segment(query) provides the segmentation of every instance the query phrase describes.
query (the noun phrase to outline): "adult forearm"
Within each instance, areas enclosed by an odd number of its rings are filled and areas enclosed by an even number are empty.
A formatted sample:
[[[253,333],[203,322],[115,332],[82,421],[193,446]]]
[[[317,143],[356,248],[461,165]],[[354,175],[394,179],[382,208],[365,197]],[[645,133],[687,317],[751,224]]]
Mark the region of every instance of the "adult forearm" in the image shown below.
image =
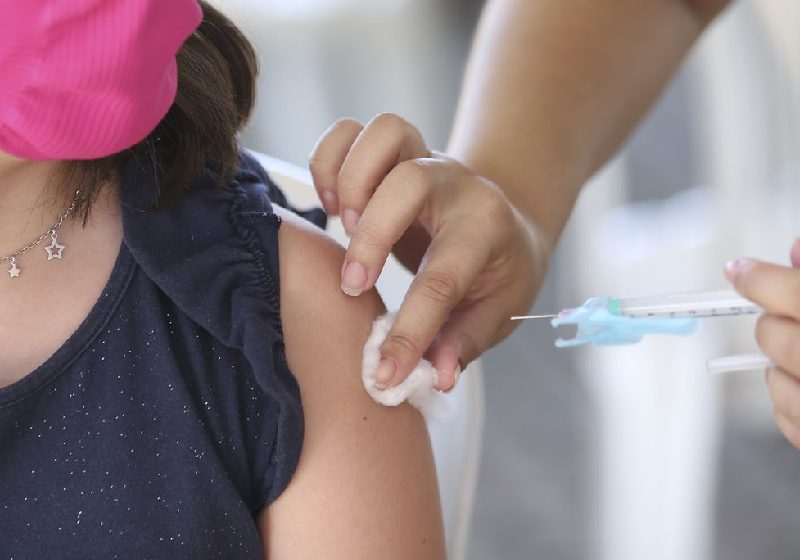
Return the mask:
[[[464,87],[449,152],[477,172],[498,183],[513,203],[537,223],[550,242],[555,245],[582,186],[615,152],[664,87],[697,37],[727,0],[490,0],[482,17]]]

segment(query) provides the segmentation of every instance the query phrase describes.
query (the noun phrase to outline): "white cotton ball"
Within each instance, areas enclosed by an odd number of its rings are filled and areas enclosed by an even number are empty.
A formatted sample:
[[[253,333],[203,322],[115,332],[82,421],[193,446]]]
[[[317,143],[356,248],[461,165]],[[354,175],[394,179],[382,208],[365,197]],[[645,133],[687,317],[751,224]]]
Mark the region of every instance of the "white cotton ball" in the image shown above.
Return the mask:
[[[396,313],[388,313],[375,320],[372,331],[364,347],[362,367],[362,377],[364,386],[370,396],[377,402],[386,406],[396,406],[406,401],[419,410],[427,421],[440,421],[446,419],[452,408],[447,395],[438,391],[434,388],[438,378],[438,372],[428,360],[422,360],[406,379],[397,386],[382,390],[377,388],[375,384],[375,373],[378,367],[380,359],[380,347],[387,335],[395,319]]]

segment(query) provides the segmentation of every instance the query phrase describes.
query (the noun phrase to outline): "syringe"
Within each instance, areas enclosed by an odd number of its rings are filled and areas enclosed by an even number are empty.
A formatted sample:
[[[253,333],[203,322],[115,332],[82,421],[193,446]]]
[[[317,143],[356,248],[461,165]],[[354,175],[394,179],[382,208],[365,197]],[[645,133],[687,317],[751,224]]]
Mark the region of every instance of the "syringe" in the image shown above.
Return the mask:
[[[643,297],[621,298],[609,298],[607,310],[614,315],[633,317],[664,318],[699,318],[725,316],[731,316],[762,313],[763,309],[744,298],[734,291],[709,291],[671,294]],[[510,320],[517,320],[541,318],[553,318],[573,311],[573,309],[565,309],[558,314],[515,316]]]
[[[669,294],[657,296],[625,298],[599,297],[590,299],[580,307],[562,310],[559,314],[523,316],[513,316],[510,320],[552,318],[554,326],[558,324],[578,324],[578,335],[575,339],[555,341],[557,346],[572,346],[589,343],[602,344],[621,344],[639,341],[643,335],[658,332],[666,323],[658,324],[655,328],[645,320],[693,319],[763,313],[763,309],[733,291],[711,291],[703,292]],[[749,354],[714,359],[707,362],[707,371],[716,373],[772,368],[775,364],[767,357],[761,354]],[[673,331],[678,334],[689,334],[691,330],[687,324]],[[642,319],[641,324],[638,320],[630,323],[630,319]]]

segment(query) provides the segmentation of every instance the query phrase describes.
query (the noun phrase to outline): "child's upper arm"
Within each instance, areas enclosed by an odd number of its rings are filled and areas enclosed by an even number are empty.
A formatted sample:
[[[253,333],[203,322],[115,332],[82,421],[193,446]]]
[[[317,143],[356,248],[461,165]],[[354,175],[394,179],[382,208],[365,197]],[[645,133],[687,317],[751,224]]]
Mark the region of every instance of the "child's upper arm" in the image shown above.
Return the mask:
[[[276,208],[285,220],[279,231],[281,311],[288,363],[299,383],[305,419],[304,445],[297,471],[285,492],[258,517],[266,555],[271,559],[296,558],[354,559],[359,558],[444,558],[444,539],[434,466],[427,429],[419,413],[406,405],[390,409],[374,403],[363,389],[360,370],[362,350],[374,318],[383,312],[383,305],[374,290],[355,299],[344,295],[339,287],[344,250],[313,227]]]

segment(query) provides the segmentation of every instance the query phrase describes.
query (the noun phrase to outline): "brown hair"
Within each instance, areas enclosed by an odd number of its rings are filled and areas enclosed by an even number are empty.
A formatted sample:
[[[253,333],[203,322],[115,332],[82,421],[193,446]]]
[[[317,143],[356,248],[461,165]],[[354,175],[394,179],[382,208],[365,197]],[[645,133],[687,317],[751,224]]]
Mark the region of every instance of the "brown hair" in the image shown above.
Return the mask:
[[[81,196],[72,215],[85,223],[92,205],[103,185],[119,177],[125,165],[133,158],[150,161],[161,174],[159,208],[165,208],[176,202],[185,189],[207,169],[214,173],[222,184],[230,179],[239,162],[237,136],[250,116],[255,100],[255,83],[258,69],[256,56],[252,46],[239,29],[216,8],[201,0],[203,15],[202,23],[182,46],[177,55],[178,71],[178,88],[176,98],[168,113],[150,135],[132,148],[102,159],[63,162],[60,170],[64,185],[81,188]]]

